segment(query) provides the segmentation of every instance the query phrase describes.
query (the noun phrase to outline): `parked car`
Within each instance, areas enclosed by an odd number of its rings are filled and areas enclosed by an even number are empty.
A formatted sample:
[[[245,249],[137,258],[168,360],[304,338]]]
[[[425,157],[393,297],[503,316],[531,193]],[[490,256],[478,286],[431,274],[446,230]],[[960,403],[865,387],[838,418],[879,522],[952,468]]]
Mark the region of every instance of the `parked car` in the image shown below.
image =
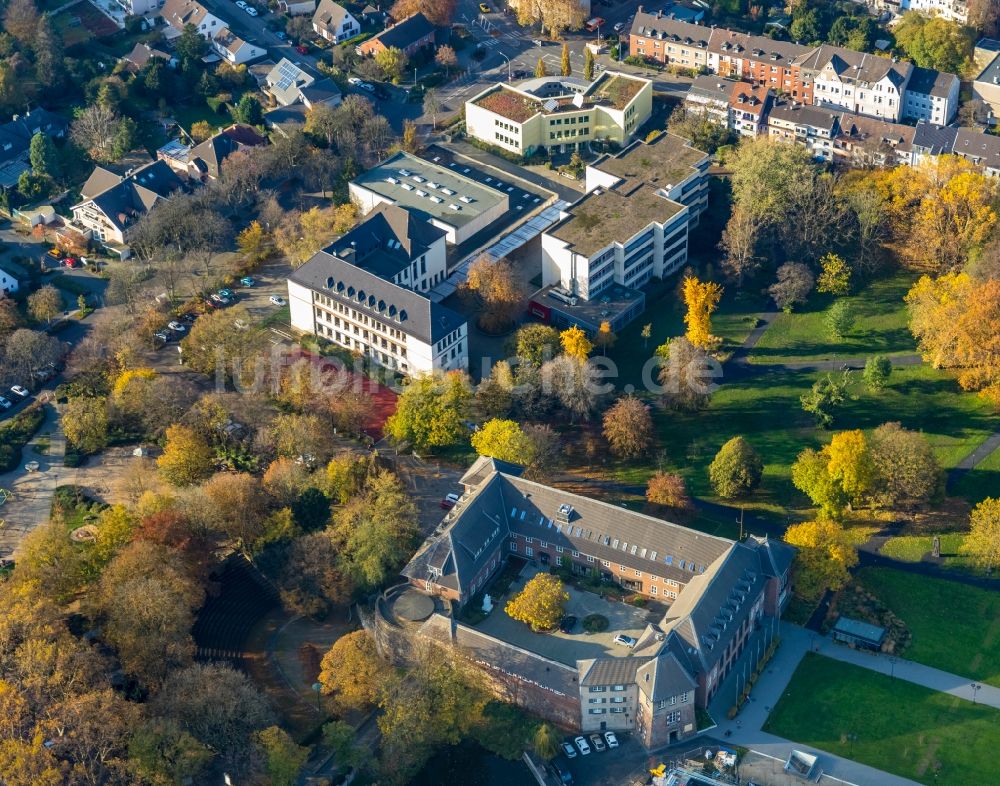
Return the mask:
[[[614,637],[614,643],[630,648],[632,648],[637,644],[637,639],[624,634],[619,634]]]
[[[29,391],[24,387],[19,385],[15,385],[10,388],[12,393],[19,397],[24,398],[29,397]]]
[[[459,500],[459,495],[454,493],[448,493],[441,501],[440,506],[442,509],[449,510],[455,506]]]
[[[357,86],[361,89],[374,94],[376,91],[375,86],[370,83],[366,82],[362,82]]]
[[[257,17],[258,13],[257,9],[250,6],[246,6],[245,9],[246,13],[252,17]]]
[[[254,287],[256,283],[255,279],[250,276],[245,276],[240,281],[241,285],[248,287]]]
[[[236,7],[244,9],[247,8],[247,3],[243,0],[236,0]]]
[[[575,745],[581,754],[585,756],[591,754],[591,749],[585,738],[582,736],[577,736],[574,740]]]
[[[234,299],[234,294],[232,290],[228,288],[223,288],[218,291],[218,293],[221,297],[229,299]]]
[[[170,340],[170,336],[165,330],[161,330],[154,333],[154,338],[155,338],[164,343],[166,343]]]
[[[601,17],[594,17],[587,21],[585,25],[586,30],[590,32],[595,32],[601,27],[605,24],[605,19]]]
[[[282,306],[286,305],[286,300],[282,297],[278,295],[273,295],[269,297],[269,301],[273,304],[278,306]]]
[[[82,266],[82,262],[79,258],[71,256],[66,256],[62,261],[65,266],[71,268],[77,268]]]
[[[569,769],[569,763],[563,757],[556,757],[551,763],[552,769],[558,781],[564,786],[571,786],[574,782],[572,775]],[[572,746],[564,745],[567,747],[572,751]],[[567,757],[571,756],[567,751]],[[576,755],[574,750],[572,756]]]
[[[357,77],[350,77],[348,80],[349,84],[353,86],[358,86],[362,84],[363,80]]]
[[[179,316],[179,320],[187,324],[192,324],[197,320],[197,315],[191,312],[185,312]]]
[[[230,301],[226,298],[218,293],[214,293],[210,295],[210,300],[218,306],[228,305]]]
[[[487,3],[479,3],[479,9],[481,13],[486,14],[493,12],[491,8]]]
[[[512,79],[517,80],[529,78],[532,75],[529,71],[521,69],[517,69],[512,71]]]
[[[560,620],[559,627],[560,631],[568,634],[572,632],[577,622],[577,617],[570,615],[566,615]]]
[[[562,742],[561,747],[564,754],[569,758],[573,758],[577,756],[577,751],[571,743],[567,742]]]
[[[593,747],[596,752],[602,752],[606,750],[607,746],[601,734],[595,733],[590,735],[590,741]]]
[[[535,46],[539,47],[543,47],[545,44],[543,40],[541,39],[532,39],[532,44]]]
[[[9,409],[13,406],[11,401],[4,397],[0,395],[0,406],[5,410]]]
[[[221,302],[218,302],[210,297],[205,299],[205,303],[209,308],[213,309],[217,309],[222,307]]]
[[[617,22],[613,28],[614,32],[619,33],[623,31],[625,27],[624,22]]]
[[[287,35],[284,31],[278,30],[275,34],[278,39],[283,41],[287,39]]]
[[[309,49],[307,45],[300,43],[294,47],[295,51],[302,55],[305,55],[309,53]]]
[[[168,327],[172,330],[179,333],[184,333],[188,327],[181,322],[176,320],[168,322]]]
[[[606,743],[610,749],[616,748],[620,745],[615,734],[613,731],[607,731],[604,735]]]
[[[57,247],[52,247],[46,252],[48,256],[54,259],[62,259],[64,255],[61,249]]]

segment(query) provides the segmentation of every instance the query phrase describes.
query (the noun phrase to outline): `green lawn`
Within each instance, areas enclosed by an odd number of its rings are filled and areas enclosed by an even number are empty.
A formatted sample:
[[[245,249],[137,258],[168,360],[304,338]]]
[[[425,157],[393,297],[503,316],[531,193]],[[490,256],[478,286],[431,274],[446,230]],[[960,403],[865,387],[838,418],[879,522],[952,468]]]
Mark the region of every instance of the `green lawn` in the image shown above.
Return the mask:
[[[825,314],[835,299],[827,295],[813,295],[804,310],[778,316],[765,333],[750,357],[751,362],[765,364],[769,363],[819,360],[882,354],[902,354],[916,352],[916,345],[907,327],[907,313],[903,298],[915,279],[911,273],[899,272],[889,277],[871,282],[863,290],[845,299],[852,304],[857,321],[849,335],[839,341],[830,339],[824,322]]]
[[[913,638],[902,654],[905,658],[972,679],[1000,687],[1000,593],[941,579],[937,579],[885,568],[864,568],[857,575],[857,580],[905,622]]]
[[[919,562],[933,550],[933,535],[909,535],[890,538],[881,549],[880,553],[898,560],[906,562]],[[965,533],[957,532],[940,535],[941,558],[946,567],[962,570],[972,570],[971,566],[968,558],[958,552],[966,537]]]
[[[1000,711],[849,664],[810,653],[804,657],[765,726],[765,731],[926,784],[984,784],[992,781],[993,762],[1000,743]]]
[[[954,495],[963,497],[973,504],[977,503],[990,496],[995,497],[1000,496],[1000,449],[997,449],[983,460],[980,464],[968,472],[957,482],[952,490]]]

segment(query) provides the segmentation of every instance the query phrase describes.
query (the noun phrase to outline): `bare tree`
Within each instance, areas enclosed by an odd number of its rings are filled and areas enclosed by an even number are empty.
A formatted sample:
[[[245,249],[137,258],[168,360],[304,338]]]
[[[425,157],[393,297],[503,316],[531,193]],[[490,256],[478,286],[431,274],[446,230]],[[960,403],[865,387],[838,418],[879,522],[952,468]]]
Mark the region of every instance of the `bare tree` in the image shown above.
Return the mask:
[[[107,158],[114,145],[114,136],[120,119],[114,111],[105,105],[101,104],[92,104],[81,112],[73,123],[71,129],[71,137],[75,142],[88,151],[102,159]]]
[[[750,207],[738,205],[733,210],[722,236],[720,247],[725,253],[724,266],[727,271],[737,282],[737,287],[741,288],[745,276],[752,273],[758,267],[759,259],[756,254],[756,249],[763,225],[763,217]]]

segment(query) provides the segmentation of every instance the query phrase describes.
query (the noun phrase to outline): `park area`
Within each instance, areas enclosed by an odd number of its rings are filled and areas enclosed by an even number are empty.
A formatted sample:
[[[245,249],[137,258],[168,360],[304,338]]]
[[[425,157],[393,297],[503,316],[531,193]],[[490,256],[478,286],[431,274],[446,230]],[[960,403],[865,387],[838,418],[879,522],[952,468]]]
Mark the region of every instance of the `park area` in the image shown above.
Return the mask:
[[[925,784],[984,784],[993,782],[988,775],[1000,744],[1000,711],[853,665],[807,652],[763,729],[767,732]],[[941,619],[931,613],[927,619]]]
[[[865,568],[858,572],[856,580],[903,620],[911,635],[910,643],[901,655],[907,659],[949,672],[1000,687],[1000,592],[886,568]]]

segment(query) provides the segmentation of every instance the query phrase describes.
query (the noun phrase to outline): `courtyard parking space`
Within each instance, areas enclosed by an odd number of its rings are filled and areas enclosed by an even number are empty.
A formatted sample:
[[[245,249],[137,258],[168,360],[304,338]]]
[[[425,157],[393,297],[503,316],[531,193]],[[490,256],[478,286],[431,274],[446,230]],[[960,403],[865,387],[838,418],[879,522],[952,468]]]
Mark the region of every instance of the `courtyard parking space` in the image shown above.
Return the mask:
[[[504,600],[497,601],[491,614],[482,622],[476,626],[477,630],[542,656],[574,667],[577,660],[609,656],[624,656],[630,652],[627,648],[613,642],[614,637],[621,632],[637,639],[648,623],[658,621],[658,614],[620,602],[609,602],[592,593],[579,591],[567,585],[570,599],[566,606],[566,614],[574,616],[579,620],[571,633],[533,633],[528,626],[509,617],[503,609]],[[600,614],[608,619],[609,625],[605,632],[590,635],[582,630],[582,620],[590,614]],[[541,568],[528,566],[512,585],[506,597],[513,597]]]

